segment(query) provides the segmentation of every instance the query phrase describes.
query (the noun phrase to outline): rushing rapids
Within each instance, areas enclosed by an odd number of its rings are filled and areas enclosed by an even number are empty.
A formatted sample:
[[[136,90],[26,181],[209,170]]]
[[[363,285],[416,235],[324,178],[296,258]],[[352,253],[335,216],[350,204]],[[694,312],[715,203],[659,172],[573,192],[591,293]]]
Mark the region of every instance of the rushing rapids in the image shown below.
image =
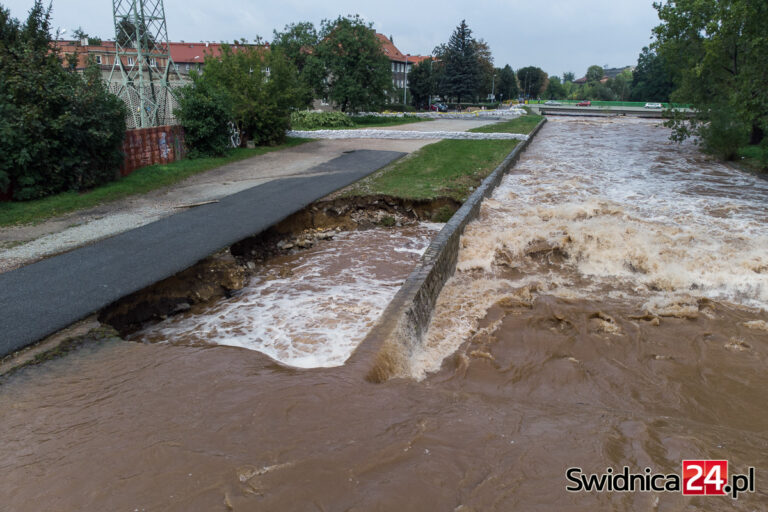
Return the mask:
[[[159,343],[116,342],[93,346],[5,378],[0,386],[0,491],[9,510],[434,510],[617,511],[764,510],[768,493],[760,473],[768,466],[768,412],[766,406],[768,347],[766,182],[703,158],[693,146],[668,143],[668,131],[653,121],[624,119],[552,120],[548,123],[464,234],[457,272],[441,294],[423,350],[415,355],[409,376],[374,386],[349,367],[299,369],[280,365],[258,352],[270,350],[270,334],[247,335],[249,325],[261,333],[285,315],[304,324],[281,331],[284,342],[272,343],[273,355],[315,366],[337,364],[355,343],[347,339],[339,350],[329,347],[349,334],[327,336],[328,324],[310,322],[312,307],[327,308],[330,272],[316,282],[308,281],[310,260],[277,261],[242,294],[209,310],[169,321],[140,335]],[[628,466],[635,472],[680,473],[682,459],[728,459],[733,474],[757,467],[757,490],[734,501],[727,497],[685,497],[678,493],[568,493],[567,467],[581,467],[585,475]],[[332,321],[335,330],[348,320],[364,331],[381,305],[362,279],[359,286],[340,283],[333,293],[353,293]],[[353,243],[347,264],[381,268],[360,275],[391,284],[401,280]],[[318,303],[291,296],[290,276],[317,290]],[[397,245],[404,253],[423,250],[423,233]],[[341,251],[344,238],[316,251]],[[306,344],[300,334],[313,329],[313,342]],[[302,359],[308,345],[317,357]]]
[[[334,240],[324,241],[306,250],[272,259],[260,268],[247,287],[232,298],[192,313],[174,316],[134,336],[139,341],[191,344],[214,343],[258,350],[285,364],[306,368],[342,365],[379,316],[428,245],[431,238],[442,225],[424,223],[418,226],[393,229],[382,228],[337,234]]]

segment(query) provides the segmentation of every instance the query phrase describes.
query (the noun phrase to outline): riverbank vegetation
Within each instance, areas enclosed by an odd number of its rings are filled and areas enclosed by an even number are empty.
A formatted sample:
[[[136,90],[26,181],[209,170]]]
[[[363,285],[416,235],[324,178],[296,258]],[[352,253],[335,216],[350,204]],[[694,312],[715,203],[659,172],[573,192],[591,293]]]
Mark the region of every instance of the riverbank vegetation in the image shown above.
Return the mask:
[[[85,209],[138,194],[142,194],[177,183],[189,177],[224,165],[282,149],[299,145],[311,140],[289,138],[281,145],[272,147],[242,148],[233,149],[224,157],[205,157],[182,160],[166,164],[154,165],[138,169],[122,179],[82,193],[74,191],[69,191],[37,200],[20,202],[0,202],[0,226],[42,222],[47,219],[77,210]]]
[[[724,2],[714,0],[667,1],[654,4],[661,22],[653,31],[655,39],[653,45],[659,55],[665,59],[674,85],[673,100],[692,103],[696,112],[694,119],[675,118],[668,123],[674,130],[674,138],[680,140],[690,137],[698,138],[706,150],[723,159],[730,160],[746,154],[760,158],[762,168],[768,168],[766,157],[768,126],[768,40],[768,3],[739,0]]]
[[[113,180],[122,161],[121,146],[125,132],[126,107],[121,100],[108,91],[94,62],[82,75],[51,44],[51,8],[36,0],[24,23],[11,17],[9,11],[0,5],[0,194],[10,194],[14,200],[31,200],[68,190],[84,190]]]
[[[376,196],[380,195],[409,200],[435,200],[448,197],[460,204],[464,202],[472,192],[503,160],[519,142],[515,140],[446,140],[425,146],[411,155],[388,166],[342,191],[340,195],[344,197]],[[540,116],[524,116],[508,121],[490,125],[472,130],[478,132],[528,133],[544,118]],[[444,217],[434,219],[444,221],[454,212],[450,211]]]

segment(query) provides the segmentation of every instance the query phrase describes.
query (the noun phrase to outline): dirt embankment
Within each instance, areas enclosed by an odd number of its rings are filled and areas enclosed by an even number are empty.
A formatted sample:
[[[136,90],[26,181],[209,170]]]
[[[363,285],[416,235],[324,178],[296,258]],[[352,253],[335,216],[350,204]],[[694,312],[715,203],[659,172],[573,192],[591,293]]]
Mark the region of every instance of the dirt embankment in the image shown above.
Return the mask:
[[[447,198],[420,201],[406,200],[384,196],[369,196],[321,200],[292,215],[266,231],[243,240],[201,261],[184,271],[132,294],[108,306],[99,313],[99,321],[114,328],[123,336],[137,331],[146,325],[231,295],[244,287],[249,277],[261,263],[272,257],[309,248],[319,241],[331,239],[339,232],[383,227],[397,227],[424,221],[445,221],[461,206],[457,201]]]

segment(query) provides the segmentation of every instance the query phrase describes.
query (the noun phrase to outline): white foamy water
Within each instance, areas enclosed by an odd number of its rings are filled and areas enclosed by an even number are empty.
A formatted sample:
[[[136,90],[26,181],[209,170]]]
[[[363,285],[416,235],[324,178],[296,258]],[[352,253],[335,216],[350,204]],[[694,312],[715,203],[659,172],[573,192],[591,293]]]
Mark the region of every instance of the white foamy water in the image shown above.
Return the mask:
[[[532,291],[570,298],[635,300],[638,310],[660,315],[683,315],[702,297],[751,308],[768,309],[768,182],[708,159],[692,144],[679,145],[668,141],[669,131],[656,121],[637,119],[552,119],[525,153],[515,169],[483,204],[480,217],[468,226],[462,240],[457,273],[442,292],[427,339],[427,349],[415,358],[414,375],[421,376],[438,368],[442,359],[453,352],[469,335],[490,306],[502,299],[516,300]]]
[[[338,234],[333,240],[321,241],[313,248],[291,255],[279,257],[267,263],[236,296],[219,302],[201,312],[184,314],[172,317],[140,333],[136,338],[144,341],[182,343],[211,343],[241,347],[262,352],[283,363],[298,367],[329,367],[343,364],[376,321],[442,225],[438,224],[423,224],[417,227],[371,230]]]

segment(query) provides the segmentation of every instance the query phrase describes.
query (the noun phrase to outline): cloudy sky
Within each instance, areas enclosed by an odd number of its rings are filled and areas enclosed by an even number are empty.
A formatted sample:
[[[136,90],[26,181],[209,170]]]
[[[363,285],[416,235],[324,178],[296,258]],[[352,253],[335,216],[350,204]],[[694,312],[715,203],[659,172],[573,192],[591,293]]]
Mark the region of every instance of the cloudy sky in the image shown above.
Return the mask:
[[[552,76],[571,70],[578,76],[584,75],[589,64],[616,67],[635,64],[641,48],[649,43],[651,28],[658,23],[651,0],[470,0],[406,1],[328,0],[324,2],[292,0],[255,1],[251,0],[165,0],[169,39],[173,41],[230,41],[236,38],[254,39],[258,34],[271,41],[273,29],[281,29],[290,22],[311,21],[317,25],[322,19],[357,13],[374,23],[376,30],[392,37],[401,52],[413,54],[429,54],[435,46],[446,41],[457,24],[465,18],[476,38],[483,38],[490,44],[497,67],[509,64],[515,69],[529,65],[540,66]],[[80,25],[87,33],[107,39],[115,37],[112,26],[112,2],[108,0],[53,0],[54,27],[66,28],[70,33]],[[13,17],[24,18],[33,0],[0,0],[0,5],[10,9]]]

